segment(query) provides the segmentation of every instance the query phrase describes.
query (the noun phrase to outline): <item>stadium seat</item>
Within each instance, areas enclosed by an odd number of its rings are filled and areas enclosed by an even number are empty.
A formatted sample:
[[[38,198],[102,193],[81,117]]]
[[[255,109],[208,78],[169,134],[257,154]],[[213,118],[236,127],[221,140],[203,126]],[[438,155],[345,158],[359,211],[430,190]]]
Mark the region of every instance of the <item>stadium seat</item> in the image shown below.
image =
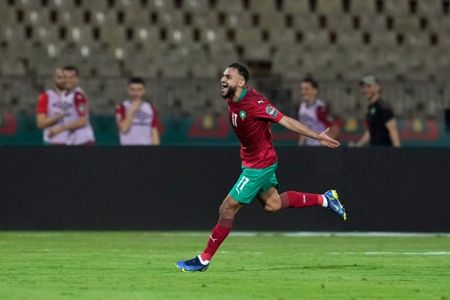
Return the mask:
[[[387,32],[388,30],[386,16],[384,15],[368,16],[364,15],[359,18],[360,24],[360,30],[365,31],[373,33],[380,33]]]
[[[304,42],[309,49],[324,50],[328,48],[329,42],[329,32],[326,30],[321,30],[317,31],[306,31],[304,37],[305,37],[305,41]]]
[[[252,22],[252,18],[250,14],[246,12],[241,12],[233,13],[235,12],[231,12],[226,15],[225,24],[223,25],[227,28],[240,29],[241,27],[250,28],[248,27],[253,27]],[[238,31],[242,31],[244,30],[240,30]]]
[[[319,26],[319,21],[317,16],[310,14],[312,15],[307,15],[303,16],[299,15],[294,15],[294,28],[300,30],[304,32],[309,31],[315,31],[320,29]]]
[[[217,0],[217,4],[216,7],[219,12],[233,13],[237,13],[242,12],[245,10],[242,4],[242,1],[235,1],[221,0]]]
[[[4,75],[5,76],[24,76],[26,73],[26,68],[22,60],[16,59],[8,59],[10,60],[6,60],[2,61],[1,68],[2,68],[0,73]]]
[[[135,32],[135,36],[134,40],[138,42],[145,43],[149,43],[154,44],[159,42],[159,30],[155,27],[136,27],[134,28]]]
[[[377,11],[376,0],[362,0],[364,1],[358,0],[354,0],[350,2],[350,10],[352,15],[357,15],[372,16],[377,14]]]
[[[59,23],[61,24],[65,24],[70,25],[67,27],[78,25],[82,25],[85,23],[84,18],[84,12],[79,9],[75,9],[70,11],[63,10],[59,15],[60,16]]]
[[[59,0],[48,0],[45,2],[46,6],[50,9],[63,10],[72,10],[76,8],[75,3],[75,1]],[[95,1],[83,1],[82,3],[84,4],[94,2],[108,1],[106,0],[97,0]]]
[[[174,11],[174,1],[160,0],[148,0],[147,5],[148,8],[152,11],[156,11],[161,12],[165,11],[166,12]]]
[[[14,2],[14,6],[18,9],[25,9],[34,10],[38,10],[41,8],[41,4],[40,1],[30,0],[18,0]]]
[[[236,44],[241,46],[248,45],[250,46],[256,43],[260,43],[263,41],[262,34],[262,30],[259,28],[247,28],[247,30],[237,30],[236,33],[235,42]]]
[[[49,24],[50,20],[49,14],[49,10],[45,9],[46,8],[42,8],[40,9],[25,9],[24,14],[23,23],[35,26],[44,25],[45,25]]]
[[[292,29],[275,28],[270,31],[270,44],[277,48],[288,48],[288,49],[293,45],[297,43],[298,43],[297,38],[297,31]],[[298,55],[300,54],[294,52],[293,55]]]
[[[149,15],[147,11],[139,7],[133,7],[132,9],[128,9],[124,11],[125,17],[124,26],[127,26],[132,28],[135,26],[148,26],[150,23],[150,19]]]
[[[276,5],[275,4],[276,1],[272,0],[250,0],[249,10],[253,13],[264,14],[271,13],[275,13],[277,9]]]
[[[135,12],[140,10],[140,11],[144,10],[144,8],[141,1],[131,0],[116,0],[115,5],[115,9],[118,10],[122,10],[128,12]]]
[[[343,10],[342,1],[340,0],[316,0],[316,6],[317,4],[316,13],[326,15],[341,15],[343,14]]]
[[[122,44],[126,42],[126,31],[124,27],[116,27],[106,26],[106,25],[101,28],[101,33],[100,37],[101,41],[112,47],[117,45],[117,46]]]
[[[420,29],[420,25],[418,19],[413,17],[398,17],[394,19],[394,27],[395,31],[403,33],[410,33],[414,34],[418,32]]]
[[[410,1],[405,1],[389,0],[385,0],[384,3],[384,13],[389,16],[397,17],[402,16],[409,16],[411,15],[410,11],[410,7],[409,5]]]
[[[72,42],[79,44],[85,44],[89,45],[95,43],[96,41],[94,38],[92,28],[89,26],[83,25],[85,26],[75,26],[68,29],[69,30],[68,34],[67,41]]]
[[[416,1],[417,5],[417,11],[418,15],[422,16],[426,16],[432,18],[441,18],[443,15],[443,5],[444,1]]]
[[[238,55],[235,48],[233,44],[229,43],[227,43],[220,45],[216,43],[214,43],[209,45],[209,52],[211,61],[215,64],[221,69],[225,66],[233,62],[238,60]]]
[[[259,61],[270,62],[271,60],[271,45],[267,43],[261,42],[251,42],[253,43],[243,44],[243,57],[245,61]]]
[[[212,13],[215,11],[212,11],[209,5],[209,1],[207,0],[184,0],[183,3],[183,11],[192,13],[196,13],[200,15],[207,15]]]
[[[311,59],[305,52],[305,47],[301,44],[294,44],[288,47],[279,47],[276,51],[273,56],[273,71],[274,75],[282,76],[283,78],[300,80],[302,73],[308,72],[301,67],[302,63],[300,57],[304,59]],[[299,53],[302,55],[292,55],[292,53]]]
[[[258,15],[259,19],[259,25],[258,27],[268,30],[280,29],[284,29],[287,27],[286,24],[286,19],[284,14],[280,13],[272,12],[274,13],[265,13]]]
[[[167,30],[167,42],[172,45],[177,45],[181,47],[186,44],[189,44],[193,42],[192,31],[188,28],[170,28],[172,29]]]
[[[213,11],[206,14],[201,12],[192,12],[192,27],[201,29],[202,31],[210,29],[215,29],[219,27],[217,14]]]
[[[177,11],[173,12],[174,11],[165,11],[159,13],[159,25],[164,26],[169,26],[184,27],[185,23],[184,22],[184,15],[181,11]]]
[[[309,0],[285,0],[283,3],[283,11],[290,14],[297,15],[309,15],[311,11],[310,8],[309,4]]]
[[[354,30],[352,18],[350,16],[346,15],[331,15],[326,17],[326,26],[329,30],[337,32],[342,33],[342,35],[347,35]]]
[[[38,41],[43,44],[51,43],[60,40],[59,35],[59,28],[58,28],[54,26],[40,26],[36,28],[35,29],[34,40]]]
[[[203,79],[208,78],[216,78],[219,76],[220,72],[218,67],[214,63],[210,62],[206,62],[205,64],[201,64],[201,63],[194,64],[189,67],[190,71],[192,72],[193,78]]]

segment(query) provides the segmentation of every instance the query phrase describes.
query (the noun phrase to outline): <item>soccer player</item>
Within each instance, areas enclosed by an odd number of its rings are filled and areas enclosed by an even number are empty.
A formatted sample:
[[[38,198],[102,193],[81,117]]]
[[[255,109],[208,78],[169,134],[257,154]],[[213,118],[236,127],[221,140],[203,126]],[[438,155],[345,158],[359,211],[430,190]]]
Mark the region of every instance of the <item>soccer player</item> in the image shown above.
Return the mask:
[[[221,96],[227,100],[229,119],[241,145],[240,153],[242,162],[242,172],[238,180],[220,206],[218,223],[213,229],[206,246],[202,253],[192,259],[184,261],[179,261],[175,264],[179,270],[188,272],[203,271],[207,269],[212,258],[221,244],[229,234],[233,225],[235,216],[242,206],[251,202],[257,196],[267,212],[276,212],[286,208],[302,208],[310,206],[321,206],[327,208],[345,220],[346,216],[345,210],[339,201],[337,192],[333,189],[321,194],[313,194],[301,192],[290,191],[279,194],[277,189],[278,184],[275,172],[277,168],[277,156],[272,141],[270,123],[275,122],[294,132],[318,140],[324,146],[335,148],[339,146],[339,142],[327,136],[328,129],[318,133],[311,130],[296,120],[284,115],[273,106],[269,100],[248,85],[249,72],[246,67],[238,63],[233,63],[226,68],[221,79]]]
[[[311,77],[306,77],[301,82],[299,86],[299,90],[302,100],[298,112],[298,121],[310,128],[318,132],[321,132],[327,128],[330,128],[328,135],[333,138],[337,138],[339,131],[339,129],[337,125],[333,123],[333,120],[329,113],[329,109],[325,103],[318,98],[319,90],[319,86],[316,80]],[[303,135],[299,135],[299,145],[314,146],[319,146],[321,145],[319,141],[315,139],[309,138]]]
[[[53,134],[50,138],[49,133],[52,128],[62,124],[65,113],[66,104],[64,105],[62,97],[65,87],[65,81],[63,72],[61,68],[57,68],[54,72],[54,87],[45,91],[39,95],[36,112],[36,124],[39,129],[44,129],[43,136],[44,143],[50,145],[54,144],[57,145],[64,145],[67,141],[67,133],[53,136]]]
[[[119,131],[120,141],[121,145],[160,145],[160,137],[158,127],[158,116],[155,108],[151,103],[143,100],[146,93],[145,81],[141,78],[135,77],[129,80],[128,85],[128,93],[130,97],[130,100],[126,100],[116,107],[116,119]]]
[[[79,76],[78,69],[73,66],[67,66],[62,69],[65,85],[65,90],[62,95],[64,114],[64,118],[62,124],[52,127],[47,134],[50,139],[62,134],[67,136],[66,145],[89,145],[94,143],[95,141],[93,130],[89,121],[88,104],[87,98],[82,89],[78,87],[79,81]]]

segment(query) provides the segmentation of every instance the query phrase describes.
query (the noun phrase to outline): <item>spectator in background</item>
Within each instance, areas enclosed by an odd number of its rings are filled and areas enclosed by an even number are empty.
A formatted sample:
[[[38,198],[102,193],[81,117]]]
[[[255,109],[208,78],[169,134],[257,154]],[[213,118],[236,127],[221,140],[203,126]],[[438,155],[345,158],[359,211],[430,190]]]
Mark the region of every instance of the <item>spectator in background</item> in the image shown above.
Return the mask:
[[[159,122],[156,110],[151,103],[143,99],[147,92],[145,82],[142,78],[134,77],[129,80],[128,85],[128,93],[131,100],[126,100],[116,107],[116,119],[118,127],[121,145],[160,145],[160,137],[158,127]]]
[[[64,80],[65,91],[62,95],[64,113],[65,112],[62,124],[59,124],[51,128],[48,134],[49,138],[54,138],[62,134],[67,136],[66,145],[90,145],[95,143],[94,133],[89,121],[88,104],[87,98],[82,89],[78,86],[79,82],[79,73],[77,68],[73,66],[67,66],[62,69]]]
[[[350,146],[362,147],[368,144],[372,146],[387,146],[400,147],[400,139],[396,121],[393,111],[389,105],[381,98],[381,87],[377,78],[373,75],[370,74],[363,77],[360,82],[361,90],[364,96],[369,102],[368,110],[366,118],[368,128],[360,139],[355,143],[349,143]]]
[[[57,135],[49,134],[54,128],[62,126],[64,117],[67,113],[68,105],[65,104],[63,96],[65,85],[65,80],[62,68],[57,68],[54,72],[54,85],[52,89],[47,90],[39,95],[36,112],[36,124],[38,128],[44,130],[43,135],[44,143],[51,145],[52,144],[63,145],[67,143],[68,132],[61,133]]]
[[[333,121],[329,113],[329,110],[323,101],[318,98],[319,88],[317,81],[310,77],[306,77],[300,82],[299,90],[302,100],[298,112],[298,120],[310,128],[318,132],[323,132],[326,128],[331,128],[327,135],[337,140],[339,133],[339,128]],[[321,146],[320,142],[314,139],[301,135],[299,137],[299,145],[314,146]]]

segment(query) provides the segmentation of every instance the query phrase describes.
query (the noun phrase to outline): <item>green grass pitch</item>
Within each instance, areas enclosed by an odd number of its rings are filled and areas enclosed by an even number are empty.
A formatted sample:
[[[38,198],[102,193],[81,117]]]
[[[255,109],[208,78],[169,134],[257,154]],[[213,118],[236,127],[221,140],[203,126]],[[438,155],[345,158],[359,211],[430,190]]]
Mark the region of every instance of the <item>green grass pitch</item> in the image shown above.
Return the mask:
[[[282,234],[231,235],[224,243],[207,271],[200,273],[181,273],[176,270],[175,263],[177,259],[189,259],[203,248],[210,233],[130,232],[0,232],[0,299],[179,299],[413,299],[450,299],[450,239],[449,235],[421,237],[367,237],[329,236],[295,237]]]

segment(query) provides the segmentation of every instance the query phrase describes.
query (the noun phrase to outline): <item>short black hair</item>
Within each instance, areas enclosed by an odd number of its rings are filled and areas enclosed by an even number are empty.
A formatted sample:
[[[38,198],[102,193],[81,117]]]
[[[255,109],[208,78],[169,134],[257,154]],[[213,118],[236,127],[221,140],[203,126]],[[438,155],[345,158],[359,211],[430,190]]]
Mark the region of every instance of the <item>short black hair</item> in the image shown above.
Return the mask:
[[[142,84],[144,86],[146,85],[144,79],[140,77],[131,77],[128,81],[128,85],[135,84]]]
[[[229,65],[228,68],[232,68],[236,69],[241,76],[244,77],[244,78],[247,83],[250,77],[249,71],[247,67],[244,65],[236,62]]]
[[[318,82],[312,77],[310,76],[306,76],[308,77],[303,78],[301,82],[302,83],[309,83],[314,89],[318,90],[319,88]]]
[[[79,72],[78,68],[72,65],[68,65],[66,66],[65,66],[61,69],[64,71],[68,71],[75,72],[76,75],[79,76]]]

